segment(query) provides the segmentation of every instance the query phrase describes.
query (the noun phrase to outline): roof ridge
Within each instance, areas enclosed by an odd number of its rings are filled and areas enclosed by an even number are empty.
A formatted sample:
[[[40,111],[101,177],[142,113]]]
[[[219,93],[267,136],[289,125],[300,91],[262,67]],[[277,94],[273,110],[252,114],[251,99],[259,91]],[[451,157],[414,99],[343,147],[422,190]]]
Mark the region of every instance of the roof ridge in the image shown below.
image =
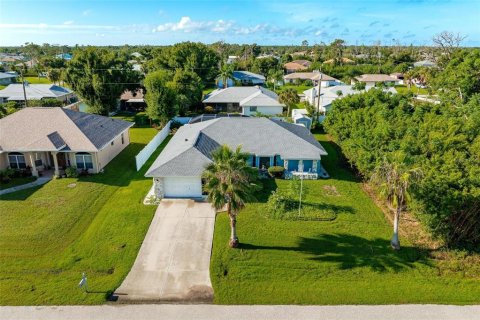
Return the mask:
[[[82,135],[95,150],[99,150],[95,145],[91,139],[83,132],[77,124],[67,113],[67,109],[60,107],[64,115],[74,126]],[[71,111],[73,110],[68,110]],[[80,111],[79,113],[81,113]]]

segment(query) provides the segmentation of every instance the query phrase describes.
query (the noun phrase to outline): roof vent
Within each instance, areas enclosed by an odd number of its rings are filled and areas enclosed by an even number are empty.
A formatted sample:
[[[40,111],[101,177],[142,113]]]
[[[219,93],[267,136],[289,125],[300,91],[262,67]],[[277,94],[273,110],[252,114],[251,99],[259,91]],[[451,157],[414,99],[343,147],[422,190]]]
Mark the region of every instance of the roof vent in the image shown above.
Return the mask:
[[[185,141],[188,141],[188,138],[185,138]]]

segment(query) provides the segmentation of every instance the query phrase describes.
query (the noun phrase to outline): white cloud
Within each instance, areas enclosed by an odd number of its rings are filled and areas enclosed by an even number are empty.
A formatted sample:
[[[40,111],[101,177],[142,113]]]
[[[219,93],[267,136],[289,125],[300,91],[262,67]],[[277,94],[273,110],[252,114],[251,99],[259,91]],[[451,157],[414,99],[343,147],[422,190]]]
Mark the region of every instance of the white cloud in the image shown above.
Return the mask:
[[[72,20],[66,20],[68,21],[64,21],[63,24],[66,25],[71,25],[75,22]]]
[[[212,21],[195,21],[187,16],[183,16],[178,22],[174,23],[171,22],[159,25],[155,29],[156,32],[176,31],[188,33],[194,32],[205,31],[209,31],[217,33],[223,33],[229,30],[233,26],[233,22],[229,21],[220,20]]]

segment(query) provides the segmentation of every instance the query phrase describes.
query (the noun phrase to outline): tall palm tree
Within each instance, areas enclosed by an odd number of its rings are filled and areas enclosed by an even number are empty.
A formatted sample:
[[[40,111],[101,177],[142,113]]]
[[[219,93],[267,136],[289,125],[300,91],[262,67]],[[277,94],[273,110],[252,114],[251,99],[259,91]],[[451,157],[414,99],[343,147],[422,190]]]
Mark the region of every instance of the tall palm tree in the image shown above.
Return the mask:
[[[228,79],[233,78],[233,69],[231,65],[227,64],[223,64],[223,65],[220,70],[219,75],[223,82],[223,87],[226,88],[228,87]]]
[[[402,213],[406,208],[408,200],[410,199],[409,191],[412,184],[416,183],[422,177],[421,172],[418,168],[412,169],[405,164],[404,157],[396,155],[397,161],[391,161],[385,158],[381,164],[375,168],[373,175],[372,173],[371,181],[378,187],[380,191],[392,205],[396,208],[394,216],[393,235],[391,242],[392,249],[399,250],[400,248],[400,244],[398,232],[399,228],[399,220]]]
[[[216,209],[220,209],[226,206],[227,212],[230,219],[231,234],[229,244],[230,248],[235,248],[239,246],[239,241],[236,230],[236,220],[239,210],[244,207],[246,202],[254,199],[254,192],[259,189],[257,182],[258,174],[256,170],[247,164],[248,154],[241,152],[240,146],[234,151],[224,144],[212,153],[213,161],[206,169],[203,175],[205,182],[204,188],[208,195],[208,199]]]
[[[289,88],[280,93],[279,97],[279,101],[287,106],[287,118],[288,116],[289,118],[291,109],[298,103],[300,102],[300,98],[297,93],[295,89]]]

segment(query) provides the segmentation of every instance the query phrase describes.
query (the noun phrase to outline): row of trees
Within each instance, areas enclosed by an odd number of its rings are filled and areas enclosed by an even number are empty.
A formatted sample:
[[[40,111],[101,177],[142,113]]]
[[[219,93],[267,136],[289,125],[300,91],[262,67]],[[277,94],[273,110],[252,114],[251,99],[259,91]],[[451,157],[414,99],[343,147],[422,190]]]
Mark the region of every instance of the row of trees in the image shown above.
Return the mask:
[[[458,50],[452,54],[452,59],[445,65],[435,71],[431,81],[441,100],[440,104],[421,103],[416,102],[406,95],[393,95],[376,90],[335,100],[324,124],[326,129],[340,145],[347,159],[368,179],[373,177],[379,189],[387,190],[386,196],[401,212],[409,201],[409,209],[414,213],[438,236],[443,238],[450,245],[464,245],[471,248],[477,247],[480,242],[480,80],[478,74],[478,67],[480,63],[480,50],[475,50]]]

